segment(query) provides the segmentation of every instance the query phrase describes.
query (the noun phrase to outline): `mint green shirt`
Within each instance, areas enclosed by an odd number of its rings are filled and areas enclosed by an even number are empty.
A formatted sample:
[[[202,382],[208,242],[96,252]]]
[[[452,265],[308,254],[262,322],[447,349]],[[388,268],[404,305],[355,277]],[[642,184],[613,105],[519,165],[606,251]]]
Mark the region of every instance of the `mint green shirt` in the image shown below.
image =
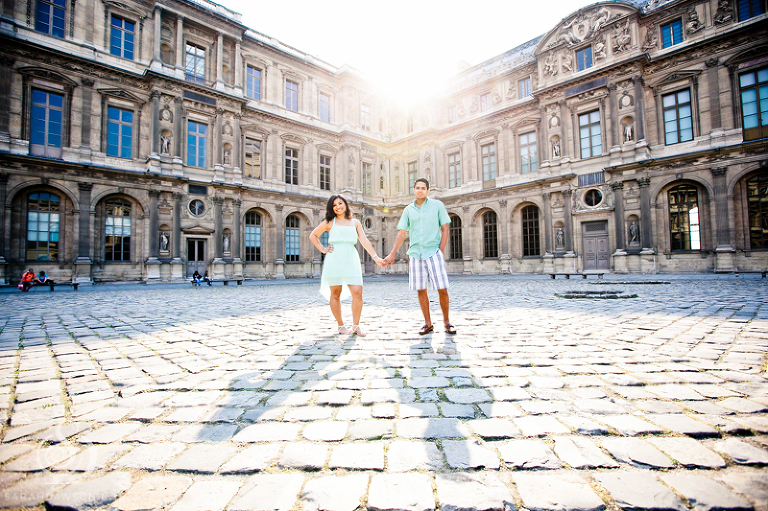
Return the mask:
[[[439,249],[441,238],[441,227],[451,222],[444,204],[438,200],[426,198],[421,207],[417,206],[415,201],[405,208],[397,225],[397,229],[409,232],[410,244],[407,254],[411,257],[422,260],[427,259],[435,254]]]

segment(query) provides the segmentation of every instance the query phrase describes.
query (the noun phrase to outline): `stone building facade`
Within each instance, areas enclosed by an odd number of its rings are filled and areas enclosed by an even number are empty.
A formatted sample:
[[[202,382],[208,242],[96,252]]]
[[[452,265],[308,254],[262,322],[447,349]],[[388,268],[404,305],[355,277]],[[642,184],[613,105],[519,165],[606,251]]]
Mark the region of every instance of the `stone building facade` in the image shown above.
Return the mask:
[[[448,271],[467,274],[605,270],[617,272],[724,271],[768,268],[768,27],[765,0],[649,0],[600,2],[571,13],[546,34],[458,74],[433,100],[407,112],[388,104],[360,74],[347,67],[337,68],[243,25],[239,14],[206,0],[2,0],[0,30],[0,279],[13,283],[27,266],[47,271],[54,279],[84,282],[184,280],[194,271],[209,271],[214,278],[311,276],[320,274],[322,261],[306,237],[322,218],[331,194],[347,196],[379,254],[389,252],[400,212],[411,201],[413,179],[426,176],[451,215]],[[402,259],[384,272],[405,272],[408,267]],[[365,271],[379,271],[363,253]]]

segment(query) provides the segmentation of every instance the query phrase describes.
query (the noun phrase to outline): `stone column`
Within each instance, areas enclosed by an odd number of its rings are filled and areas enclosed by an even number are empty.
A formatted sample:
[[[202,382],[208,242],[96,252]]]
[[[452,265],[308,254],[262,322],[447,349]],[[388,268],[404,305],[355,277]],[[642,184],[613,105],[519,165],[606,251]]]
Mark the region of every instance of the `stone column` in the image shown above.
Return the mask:
[[[223,120],[224,109],[217,109],[216,114],[212,141],[215,141],[215,148],[212,149],[214,153],[214,181],[223,182],[225,181],[224,174],[224,170],[222,162],[223,148],[222,136]]]
[[[77,282],[90,283],[92,278],[90,274],[92,262],[91,253],[91,220],[90,216],[91,208],[90,206],[93,183],[82,182],[78,183],[79,195],[78,242],[78,253],[75,263],[75,274],[73,279]]]
[[[609,95],[608,105],[609,111],[609,116],[612,124],[610,132],[613,138],[611,146],[619,146],[621,143],[621,138],[619,128],[620,121],[618,117],[618,105],[616,95],[617,86],[614,84],[608,85]]]
[[[91,148],[90,144],[91,136],[92,97],[92,88],[95,83],[94,80],[88,79],[81,79],[82,86],[81,89],[82,98],[81,131],[81,141],[80,150],[90,156]]]
[[[159,102],[161,94],[157,89],[150,92],[151,104],[151,154],[156,155],[160,152],[158,147],[159,143]]]
[[[311,249],[313,255],[311,264],[312,270],[312,278],[320,278],[322,275],[322,264],[321,253],[313,247]],[[313,225],[318,225],[320,222],[320,210],[315,208],[313,211]],[[383,250],[380,253],[384,255],[381,257],[387,257]]]
[[[565,100],[558,101],[560,108],[560,149],[561,159],[563,159],[570,156],[569,146],[567,142],[567,127],[568,111]]]
[[[469,211],[469,206],[463,206],[462,209],[464,216],[462,226],[462,241],[463,245],[462,249],[463,257],[463,274],[468,275],[473,274],[473,259],[472,255],[474,246],[473,242],[475,238],[475,230],[476,228],[470,218],[466,218]]]
[[[233,132],[234,136],[233,145],[233,151],[231,157],[231,162],[233,166],[233,182],[236,186],[242,184],[242,167],[244,156],[244,152],[242,148],[243,144],[243,136],[240,123],[242,114],[236,113],[233,116]]]
[[[234,68],[234,74],[235,72],[234,81],[235,92],[237,96],[238,95],[242,96],[243,92],[242,82],[243,76],[243,64],[241,52],[241,41],[237,40],[235,45]]]
[[[158,201],[160,192],[156,190],[149,190],[148,195],[150,199],[149,224],[147,235],[148,240],[149,256],[145,263],[147,282],[160,281],[160,267],[161,263],[159,259],[159,220]]]
[[[542,194],[543,202],[543,216],[544,224],[543,235],[545,243],[545,252],[542,257],[543,266],[542,271],[545,273],[551,273],[555,271],[554,268],[553,239],[552,241],[553,233],[551,198],[551,192],[545,192]]]
[[[566,253],[573,253],[573,219],[571,210],[572,190],[567,189],[562,191],[564,206],[564,242]]]
[[[514,143],[510,144],[508,135],[509,131],[509,124],[507,123],[502,124],[502,129],[499,135],[499,140],[500,150],[497,159],[497,179],[501,178],[502,176],[510,174],[509,162],[512,158],[511,150],[514,146]],[[507,253],[504,249],[502,253]]]
[[[217,37],[216,51],[216,76],[215,83],[214,87],[219,90],[223,89],[224,84],[223,75],[223,46],[224,42],[223,38],[223,34],[219,33]]]
[[[183,160],[184,150],[183,152],[186,126],[186,118],[184,114],[182,97],[174,97],[174,131],[173,167],[173,176],[183,176]]]
[[[181,233],[181,218],[183,194],[177,192],[172,194],[173,202],[173,225],[171,237],[172,250],[171,271],[172,280],[182,280],[185,278],[184,273],[184,262],[182,258]]]
[[[219,197],[213,197],[214,209],[214,218],[215,240],[215,253],[214,257],[220,260],[223,256],[223,248],[222,244],[223,238],[223,222],[222,218],[223,198]]]
[[[710,103],[708,111],[710,115],[711,130],[721,130],[722,127],[721,112],[719,79],[718,74],[718,58],[713,58],[704,62],[707,68],[706,73],[709,92],[709,101]]]
[[[283,207],[281,203],[275,206],[276,212],[276,218],[275,227],[276,231],[275,236],[275,279],[284,279],[285,251],[284,245],[285,227],[285,221],[283,218]]]
[[[644,140],[646,136],[644,129],[644,96],[643,81],[641,76],[632,77],[634,84],[635,106],[635,112],[636,116],[635,123],[635,133],[637,141]]]
[[[0,94],[0,139],[4,140],[6,139],[10,140],[10,94]],[[13,76],[13,67],[15,59],[5,56],[0,56],[0,90],[7,91],[11,91]],[[10,5],[13,6],[13,1]]]
[[[161,42],[161,16],[162,10],[160,6],[156,6],[154,10],[153,29],[153,56],[151,64],[151,69],[158,71],[162,69]]]
[[[616,238],[616,251],[624,251],[625,247],[624,238],[624,221],[623,214],[624,210],[623,205],[623,188],[624,186],[623,182],[615,182],[610,184],[614,197],[614,211]]]
[[[185,68],[184,55],[185,57],[185,50],[183,33],[184,29],[183,25],[184,23],[184,19],[181,15],[177,15],[177,22],[176,45],[176,64],[177,70],[181,71],[182,79],[184,74]]]
[[[8,283],[6,261],[5,257],[6,225],[5,220],[6,216],[5,212],[6,200],[7,184],[10,176],[6,173],[0,173],[0,282],[6,284]]]
[[[234,221],[232,237],[232,254],[235,265],[240,264],[239,272],[236,266],[235,273],[238,275],[242,275],[241,245],[242,228],[241,225],[241,209],[242,201],[238,199],[233,200],[234,217]]]
[[[717,245],[715,249],[716,258],[715,271],[718,272],[735,270],[735,253],[732,240],[733,231],[730,226],[728,187],[726,175],[727,173],[727,167],[710,168],[712,173],[714,182],[715,206],[716,210],[715,215]]]
[[[650,178],[646,177],[637,179],[638,186],[640,193],[641,221],[641,245],[644,250],[652,250],[651,227],[651,214],[649,190],[650,184]]]
[[[500,270],[501,274],[507,274],[511,273],[511,258],[509,254],[510,239],[509,238],[509,223],[506,198],[499,200],[499,222],[500,228],[499,232],[501,240],[501,254],[499,259],[500,265]]]

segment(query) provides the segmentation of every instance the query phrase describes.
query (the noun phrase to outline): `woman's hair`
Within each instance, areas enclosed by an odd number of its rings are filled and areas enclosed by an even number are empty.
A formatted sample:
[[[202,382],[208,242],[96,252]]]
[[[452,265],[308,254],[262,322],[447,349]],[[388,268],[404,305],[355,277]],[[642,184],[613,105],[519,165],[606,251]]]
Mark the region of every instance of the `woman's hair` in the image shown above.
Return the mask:
[[[334,203],[336,199],[340,199],[344,202],[346,209],[344,217],[351,220],[351,210],[348,202],[343,196],[339,195],[332,195],[329,199],[327,203],[325,218],[326,221],[331,222],[336,216],[336,215],[333,209]]]

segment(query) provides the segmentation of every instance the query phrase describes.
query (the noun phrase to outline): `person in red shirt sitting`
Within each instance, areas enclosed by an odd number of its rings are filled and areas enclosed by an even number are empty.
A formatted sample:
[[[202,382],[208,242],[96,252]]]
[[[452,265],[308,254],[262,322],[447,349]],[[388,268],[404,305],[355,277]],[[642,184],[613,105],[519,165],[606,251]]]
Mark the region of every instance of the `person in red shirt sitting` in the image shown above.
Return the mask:
[[[27,292],[34,283],[36,276],[32,268],[30,268],[22,275],[21,282],[23,292]]]

